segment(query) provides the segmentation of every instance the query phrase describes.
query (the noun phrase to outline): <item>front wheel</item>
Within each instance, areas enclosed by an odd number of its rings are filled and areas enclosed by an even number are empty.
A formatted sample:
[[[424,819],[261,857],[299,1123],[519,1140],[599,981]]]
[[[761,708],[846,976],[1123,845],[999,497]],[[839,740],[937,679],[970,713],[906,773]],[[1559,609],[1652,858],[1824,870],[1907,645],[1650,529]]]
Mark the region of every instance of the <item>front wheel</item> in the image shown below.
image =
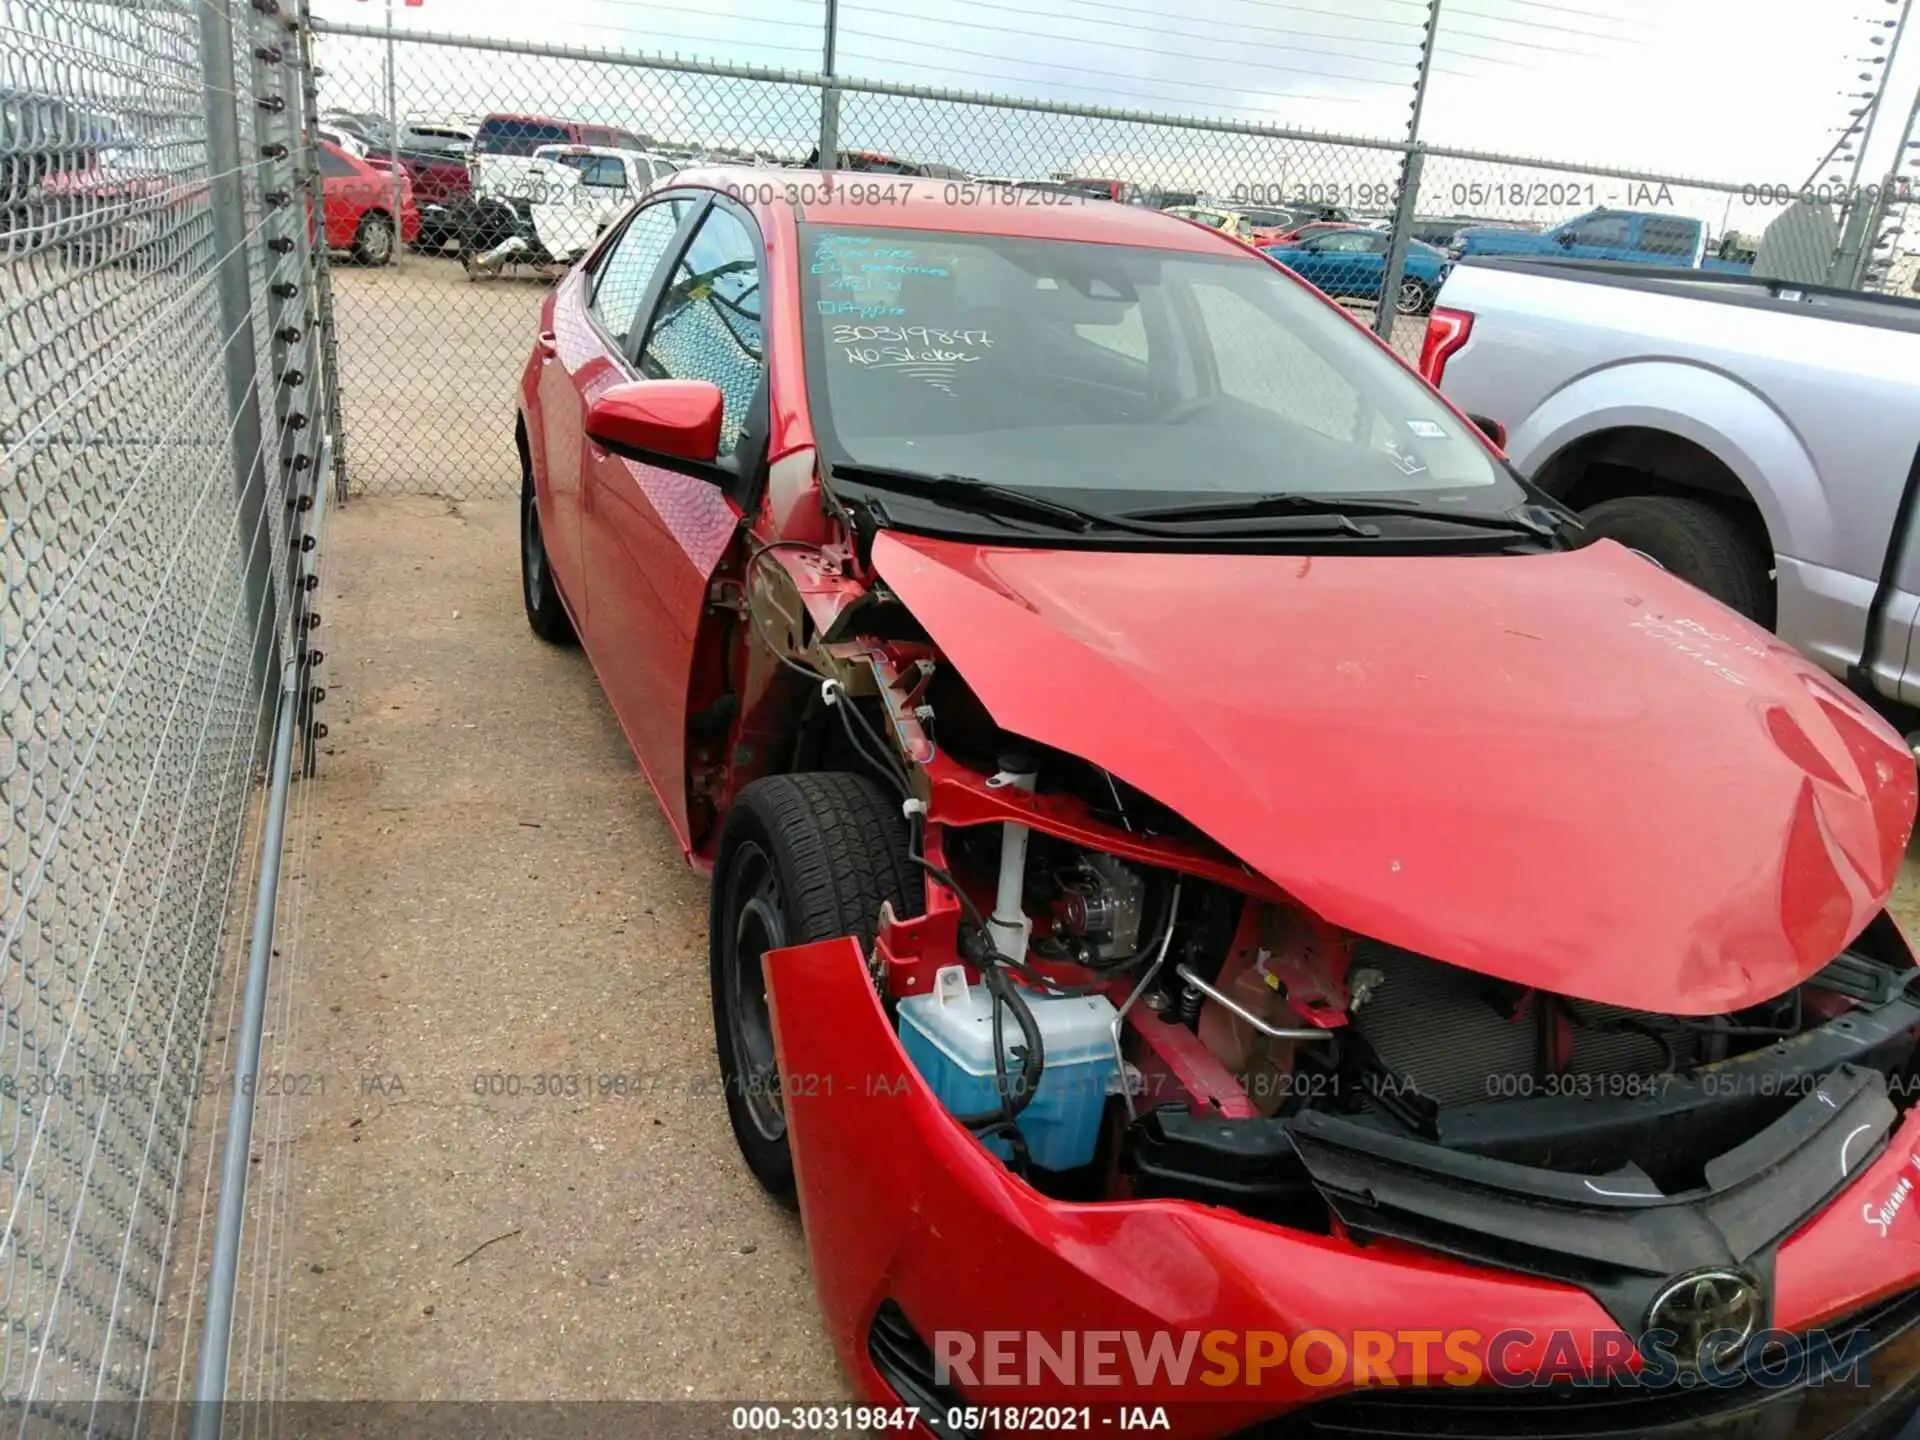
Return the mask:
[[[1773,621],[1773,589],[1769,574],[1771,558],[1745,525],[1730,512],[1708,502],[1684,497],[1636,495],[1600,502],[1582,513],[1582,523],[1590,539],[1609,538],[1637,552],[1749,619],[1770,629]]]
[[[361,218],[352,245],[352,252],[356,261],[365,266],[384,266],[392,261],[394,250],[394,229],[388,217],[382,213],[370,212]]]
[[[1401,281],[1396,294],[1395,307],[1397,313],[1404,315],[1418,315],[1426,313],[1433,303],[1433,292],[1427,285],[1416,277],[1404,276]]]
[[[795,1184],[762,959],[771,950],[850,935],[870,947],[883,902],[903,918],[921,913],[923,880],[910,858],[907,827],[899,807],[871,779],[848,773],[817,772],[765,777],[742,789],[729,811],[720,837],[710,901],[710,974],[716,1045],[730,1122],[747,1167],[766,1190],[789,1205],[794,1202]]]

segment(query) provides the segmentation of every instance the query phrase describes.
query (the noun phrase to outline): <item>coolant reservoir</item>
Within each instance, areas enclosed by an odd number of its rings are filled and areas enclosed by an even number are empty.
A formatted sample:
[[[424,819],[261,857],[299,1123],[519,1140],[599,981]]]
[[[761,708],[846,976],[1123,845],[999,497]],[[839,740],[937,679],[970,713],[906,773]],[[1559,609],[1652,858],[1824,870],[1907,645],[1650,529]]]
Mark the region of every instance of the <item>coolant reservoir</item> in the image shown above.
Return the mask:
[[[1264,1116],[1276,1113],[1291,1091],[1294,1042],[1277,1040],[1263,1034],[1215,1001],[1206,1002],[1198,1023],[1198,1035],[1209,1050],[1239,1080],[1253,1104]],[[1299,1024],[1282,991],[1267,975],[1268,952],[1263,950],[1245,961],[1228,960],[1216,985],[1249,1012],[1280,1028]]]

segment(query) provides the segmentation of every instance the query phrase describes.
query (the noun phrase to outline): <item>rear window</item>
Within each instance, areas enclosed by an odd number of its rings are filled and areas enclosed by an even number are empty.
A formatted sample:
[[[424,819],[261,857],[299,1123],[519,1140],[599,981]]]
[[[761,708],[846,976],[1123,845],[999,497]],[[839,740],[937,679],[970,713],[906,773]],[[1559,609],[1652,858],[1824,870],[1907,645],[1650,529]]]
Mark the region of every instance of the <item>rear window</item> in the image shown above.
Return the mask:
[[[571,139],[567,127],[557,123],[520,119],[493,117],[484,121],[475,136],[473,148],[476,152],[523,157],[530,156],[542,145],[564,143]]]

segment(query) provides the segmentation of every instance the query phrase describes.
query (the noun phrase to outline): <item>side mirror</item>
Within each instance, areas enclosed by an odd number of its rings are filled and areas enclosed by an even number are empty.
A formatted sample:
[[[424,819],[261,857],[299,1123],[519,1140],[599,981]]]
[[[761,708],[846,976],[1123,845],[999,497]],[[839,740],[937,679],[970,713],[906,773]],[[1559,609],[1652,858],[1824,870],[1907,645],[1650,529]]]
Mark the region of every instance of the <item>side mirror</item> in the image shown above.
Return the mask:
[[[586,436],[616,455],[641,461],[662,456],[709,463],[717,457],[724,404],[721,389],[708,381],[663,379],[628,382],[610,388],[591,401],[585,415]]]
[[[1570,231],[1564,231],[1559,233],[1554,237],[1555,243],[1564,247],[1571,246],[1575,241],[1575,235]]]

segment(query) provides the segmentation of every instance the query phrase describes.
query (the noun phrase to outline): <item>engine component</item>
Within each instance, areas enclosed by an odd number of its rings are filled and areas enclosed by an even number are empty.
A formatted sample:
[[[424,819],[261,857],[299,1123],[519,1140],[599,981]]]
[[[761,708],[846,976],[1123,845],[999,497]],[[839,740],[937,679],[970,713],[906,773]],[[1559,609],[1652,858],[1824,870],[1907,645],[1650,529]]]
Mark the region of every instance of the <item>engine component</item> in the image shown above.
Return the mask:
[[[1025,872],[1029,827],[1013,820],[1003,823],[995,904],[986,926],[997,953],[1016,962],[1025,959],[1033,925],[1024,908]],[[986,783],[995,788],[1010,786],[1031,792],[1038,777],[1026,757],[1004,757],[999,772]]]
[[[1355,944],[1354,964],[1379,972],[1366,1005],[1353,1011],[1350,1028],[1365,1041],[1383,1072],[1371,1088],[1376,1096],[1415,1098],[1437,1107],[1473,1105],[1548,1093],[1550,1076],[1655,1076],[1689,1068],[1699,1062],[1702,1033],[1672,1019],[1498,986],[1468,971],[1367,939]]]
[[[1082,856],[1077,864],[1057,872],[1054,877],[1061,893],[1052,922],[1053,933],[1084,944],[1084,958],[1098,962],[1132,954],[1138,946],[1145,889],[1144,879],[1124,862],[1106,854],[1090,853]]]
[[[1121,1145],[1121,1165],[1137,1197],[1186,1199],[1231,1208],[1267,1221],[1317,1233],[1327,1231],[1327,1209],[1297,1159],[1285,1121],[1243,1120],[1228,1124],[1178,1105],[1147,1112],[1126,1128]]]

